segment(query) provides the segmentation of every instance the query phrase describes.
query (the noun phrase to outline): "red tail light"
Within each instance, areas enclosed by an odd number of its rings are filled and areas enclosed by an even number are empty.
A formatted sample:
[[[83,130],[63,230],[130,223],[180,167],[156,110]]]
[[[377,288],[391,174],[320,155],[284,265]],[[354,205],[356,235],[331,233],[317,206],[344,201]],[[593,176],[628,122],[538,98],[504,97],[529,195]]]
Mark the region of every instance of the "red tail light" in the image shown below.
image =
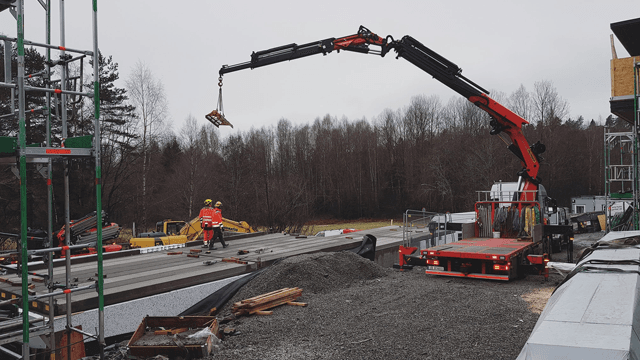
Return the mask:
[[[429,265],[439,266],[440,264],[439,265],[439,260],[428,260],[425,262]]]
[[[509,269],[509,265],[506,265],[494,264],[494,270],[504,271],[508,271]]]

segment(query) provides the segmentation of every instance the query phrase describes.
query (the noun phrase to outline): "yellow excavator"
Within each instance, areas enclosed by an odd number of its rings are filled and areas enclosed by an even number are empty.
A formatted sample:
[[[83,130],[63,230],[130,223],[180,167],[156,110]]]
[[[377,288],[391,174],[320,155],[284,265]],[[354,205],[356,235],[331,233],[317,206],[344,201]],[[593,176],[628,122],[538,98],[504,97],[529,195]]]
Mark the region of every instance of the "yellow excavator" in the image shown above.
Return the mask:
[[[162,245],[181,244],[198,239],[203,231],[201,226],[200,219],[197,217],[188,222],[180,221],[166,220],[156,223],[156,232],[141,233],[137,237],[130,240],[130,248],[143,247],[149,247]],[[253,233],[258,232],[243,220],[239,222],[224,218],[222,220],[224,231],[243,233]]]

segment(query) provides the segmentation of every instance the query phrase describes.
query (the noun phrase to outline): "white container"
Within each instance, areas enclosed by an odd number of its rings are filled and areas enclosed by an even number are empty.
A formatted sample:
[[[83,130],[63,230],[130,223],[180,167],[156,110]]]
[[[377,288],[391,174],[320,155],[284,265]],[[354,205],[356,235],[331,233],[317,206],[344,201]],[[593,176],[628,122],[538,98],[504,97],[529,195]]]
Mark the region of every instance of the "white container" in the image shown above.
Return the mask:
[[[500,238],[500,232],[493,232],[493,238]]]

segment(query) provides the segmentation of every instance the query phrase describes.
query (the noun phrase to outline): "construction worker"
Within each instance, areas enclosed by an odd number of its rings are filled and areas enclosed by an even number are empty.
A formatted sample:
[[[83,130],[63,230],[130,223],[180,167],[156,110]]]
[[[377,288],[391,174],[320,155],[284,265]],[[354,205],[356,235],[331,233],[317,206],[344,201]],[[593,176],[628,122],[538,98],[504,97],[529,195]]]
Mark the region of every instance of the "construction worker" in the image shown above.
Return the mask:
[[[213,210],[213,227],[214,233],[213,238],[209,243],[209,250],[215,250],[214,244],[215,240],[219,239],[224,249],[229,245],[224,242],[223,235],[223,226],[221,209],[222,205],[221,201],[217,201]]]
[[[204,202],[205,207],[200,210],[199,217],[203,231],[204,235],[204,247],[206,247],[208,243],[211,245],[210,240],[212,239],[214,231],[213,224],[214,226],[214,218],[215,214],[212,205],[212,200],[207,198]]]

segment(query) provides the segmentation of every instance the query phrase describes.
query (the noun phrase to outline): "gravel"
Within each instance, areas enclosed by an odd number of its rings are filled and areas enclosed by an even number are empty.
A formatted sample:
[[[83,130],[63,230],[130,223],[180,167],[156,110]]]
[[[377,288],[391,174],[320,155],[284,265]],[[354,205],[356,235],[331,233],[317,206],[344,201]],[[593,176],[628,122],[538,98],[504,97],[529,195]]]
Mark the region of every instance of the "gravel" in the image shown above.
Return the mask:
[[[521,295],[547,293],[563,279],[561,275],[552,272],[546,282],[542,275],[530,275],[523,279],[507,282],[443,277],[427,275],[418,267],[408,272],[385,268],[350,252],[337,252],[302,255],[286,259],[274,265],[245,285],[218,315],[221,329],[234,330],[235,335],[227,335],[216,345],[207,360],[232,359],[441,359],[515,359],[529,336],[539,316],[531,310]],[[308,303],[307,307],[283,305],[274,309],[272,315],[265,316],[253,315],[234,318],[229,311],[234,302],[286,287],[297,287],[303,289],[302,296],[295,301]],[[576,258],[581,250],[600,238],[602,233],[576,235],[574,253]],[[566,252],[554,254],[554,260],[566,259]],[[121,349],[112,359],[120,359]]]
[[[208,359],[385,359],[393,358],[414,359],[512,359],[517,356],[535,325],[538,315],[531,312],[521,296],[539,288],[554,286],[562,277],[552,273],[548,282],[538,275],[531,275],[524,279],[507,283],[472,279],[463,279],[425,275],[419,268],[405,272],[381,267],[370,261],[348,252],[297,256],[281,262],[248,283],[221,312],[226,316],[233,302],[285,287],[298,287],[303,289],[303,295],[296,301],[307,302],[309,307],[279,306],[268,316],[243,316],[221,326],[235,328],[237,335],[225,337]]]

